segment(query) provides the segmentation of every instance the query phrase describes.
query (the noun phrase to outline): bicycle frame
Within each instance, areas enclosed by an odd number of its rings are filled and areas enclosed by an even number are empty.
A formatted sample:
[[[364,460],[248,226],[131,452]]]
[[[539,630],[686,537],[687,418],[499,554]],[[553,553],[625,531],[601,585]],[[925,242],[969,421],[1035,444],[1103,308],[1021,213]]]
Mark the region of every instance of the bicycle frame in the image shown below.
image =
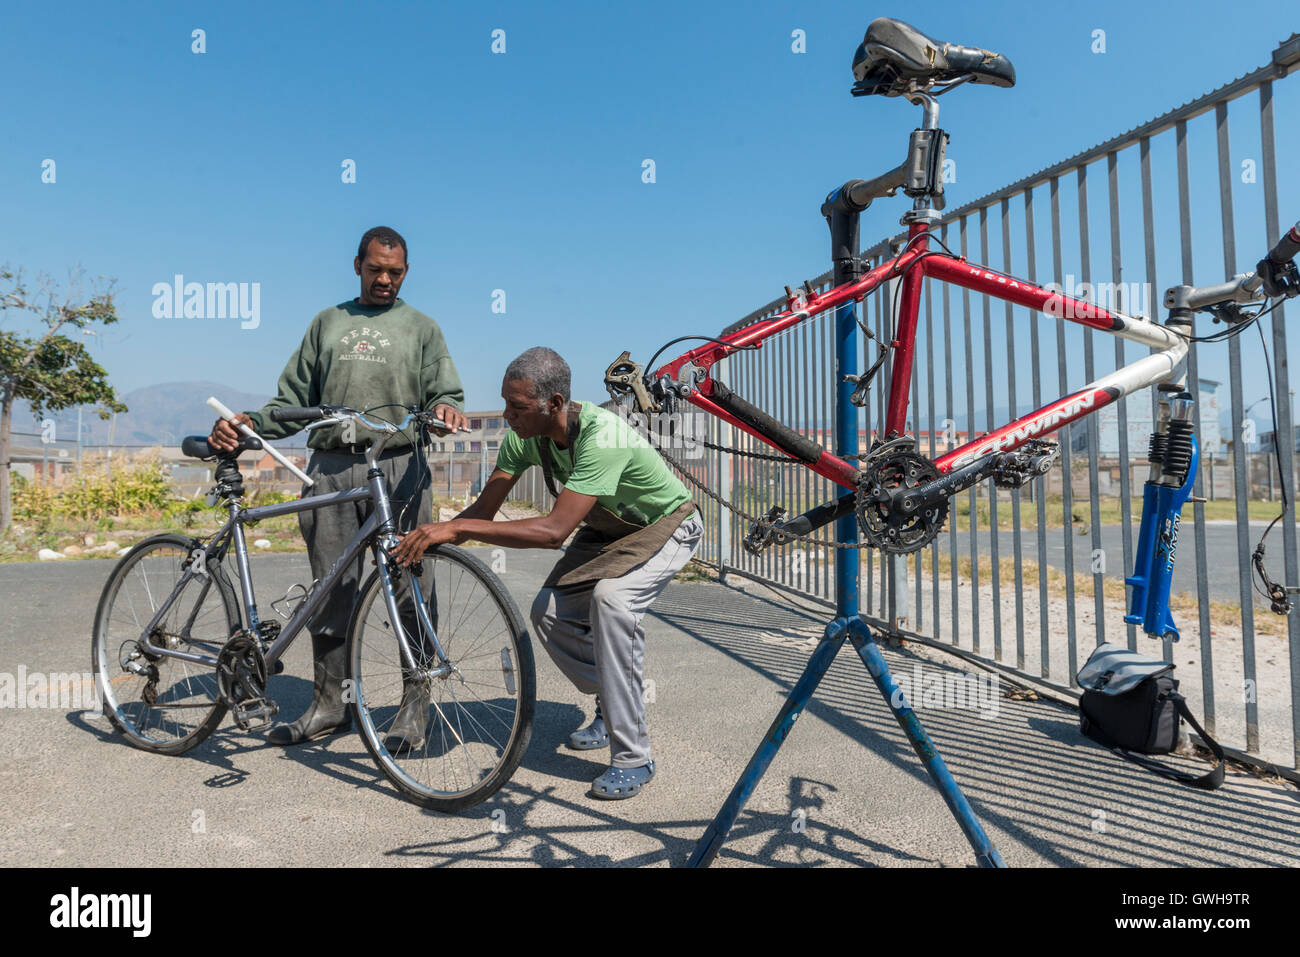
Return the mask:
[[[393,517],[383,474],[373,469],[365,486],[283,503],[246,509],[232,501],[228,520],[203,549],[203,562],[196,563],[194,554],[173,591],[143,629],[139,644],[148,653],[216,667],[217,657],[159,647],[148,641],[151,633],[194,577],[206,576],[205,591],[213,582],[205,569],[209,561],[220,561],[232,540],[249,633],[258,634],[259,622],[243,525],[278,516],[361,501],[374,501],[375,508],[324,576],[299,606],[263,656],[269,668],[282,656],[343,575],[345,569],[370,545],[378,568],[387,611],[395,627],[403,663],[412,670],[418,665],[403,628],[383,539],[393,531]],[[419,626],[430,636],[435,653],[445,668],[447,660],[429,616],[417,576],[408,572]]]
[[[807,439],[778,423],[754,423],[739,416],[729,391],[720,391],[707,372],[714,363],[743,348],[755,346],[805,320],[850,302],[858,302],[886,282],[901,276],[898,318],[890,359],[890,388],[886,407],[885,440],[901,437],[905,429],[922,285],[928,277],[1148,346],[1158,351],[1098,379],[1057,400],[940,456],[934,463],[941,475],[995,452],[1008,452],[1096,411],[1125,395],[1173,379],[1188,349],[1187,341],[1160,324],[1101,308],[955,256],[930,250],[930,225],[914,221],[903,253],[856,279],[804,300],[792,299],[789,310],[686,353],[653,372],[652,381],[666,378],[687,388],[686,400],[775,448],[790,453],[790,438]],[[856,489],[857,467],[832,453],[822,449],[816,459],[800,456],[811,470],[849,489]]]

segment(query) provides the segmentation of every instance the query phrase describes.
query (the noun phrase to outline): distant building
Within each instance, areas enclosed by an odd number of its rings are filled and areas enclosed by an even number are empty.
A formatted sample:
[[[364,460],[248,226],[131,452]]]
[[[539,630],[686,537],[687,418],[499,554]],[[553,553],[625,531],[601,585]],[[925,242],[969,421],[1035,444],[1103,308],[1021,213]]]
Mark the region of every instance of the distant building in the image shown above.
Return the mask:
[[[477,454],[486,450],[489,466],[494,463],[504,434],[509,430],[503,417],[504,410],[468,412],[464,413],[469,420],[470,433],[462,432],[442,437],[432,436],[432,451],[436,453]]]
[[[1259,447],[1258,451],[1267,452],[1275,451],[1274,432],[1270,430],[1265,432],[1260,433],[1258,441]],[[1293,430],[1292,452],[1300,452],[1300,426],[1293,426]]]

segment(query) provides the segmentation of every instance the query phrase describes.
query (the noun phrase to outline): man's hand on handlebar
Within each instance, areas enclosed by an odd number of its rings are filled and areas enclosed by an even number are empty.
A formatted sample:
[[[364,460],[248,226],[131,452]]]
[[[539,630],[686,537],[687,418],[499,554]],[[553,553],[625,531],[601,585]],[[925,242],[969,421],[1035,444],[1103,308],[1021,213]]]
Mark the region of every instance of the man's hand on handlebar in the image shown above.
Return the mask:
[[[236,426],[224,419],[217,419],[208,438],[209,447],[220,452],[229,452],[235,450],[243,434],[237,430],[237,424],[245,424],[252,427],[252,421],[246,413],[238,413],[235,417]]]
[[[448,429],[440,428],[432,424],[428,425],[428,432],[440,436],[448,435],[453,431],[468,429],[468,419],[463,413],[446,404],[440,404],[434,407],[434,414],[452,428]]]

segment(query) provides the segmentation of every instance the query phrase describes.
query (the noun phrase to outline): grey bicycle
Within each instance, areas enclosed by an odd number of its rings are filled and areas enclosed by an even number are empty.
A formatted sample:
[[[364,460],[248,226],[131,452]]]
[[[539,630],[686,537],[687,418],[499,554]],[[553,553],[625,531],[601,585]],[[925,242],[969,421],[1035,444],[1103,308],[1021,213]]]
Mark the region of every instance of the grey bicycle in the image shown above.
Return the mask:
[[[447,544],[431,548],[419,563],[404,569],[388,553],[399,541],[387,480],[376,464],[387,442],[400,431],[439,423],[432,413],[411,407],[400,425],[346,407],[273,409],[274,421],[309,423],[307,429],[349,422],[378,433],[366,453],[367,485],[289,502],[246,508],[237,455],[262,446],[258,438],[245,436],[230,454],[214,451],[203,437],[186,437],[181,448],[188,456],[217,462],[209,503],[223,502],[228,521],[208,539],[165,533],[140,542],[114,566],[101,597],[94,622],[92,662],[105,714],[132,746],[161,754],[183,754],[207,739],[228,711],[241,731],[264,730],[279,709],[267,691],[268,676],[283,670],[282,656],[350,565],[368,551],[376,567],[359,589],[348,631],[348,674],[343,685],[366,748],[403,797],[428,808],[454,812],[484,801],[511,778],[529,744],[535,707],[535,673],[531,644],[517,606],[492,571],[470,553]],[[370,515],[321,580],[295,588],[271,605],[284,622],[259,616],[244,528],[264,518],[363,501],[372,503]],[[425,716],[423,740],[387,734],[403,708]]]

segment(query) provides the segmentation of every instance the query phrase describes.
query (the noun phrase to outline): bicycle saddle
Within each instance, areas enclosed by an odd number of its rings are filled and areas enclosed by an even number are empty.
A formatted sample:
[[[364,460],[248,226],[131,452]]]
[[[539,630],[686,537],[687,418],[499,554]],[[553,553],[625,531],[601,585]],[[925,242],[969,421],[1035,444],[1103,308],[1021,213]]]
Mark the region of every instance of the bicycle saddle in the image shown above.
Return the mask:
[[[205,460],[216,457],[234,458],[246,451],[259,450],[263,447],[259,438],[245,435],[240,437],[239,444],[233,452],[218,452],[210,447],[206,436],[188,436],[183,439],[181,446],[182,453],[186,456]]]
[[[947,83],[971,75],[971,82],[988,84],[1008,88],[1015,85],[1015,69],[1007,57],[986,50],[941,42],[931,38],[907,23],[889,18],[877,18],[871,22],[853,60],[853,71],[856,82],[852,90],[854,96],[876,94],[895,97],[911,89],[925,90],[936,83]]]

